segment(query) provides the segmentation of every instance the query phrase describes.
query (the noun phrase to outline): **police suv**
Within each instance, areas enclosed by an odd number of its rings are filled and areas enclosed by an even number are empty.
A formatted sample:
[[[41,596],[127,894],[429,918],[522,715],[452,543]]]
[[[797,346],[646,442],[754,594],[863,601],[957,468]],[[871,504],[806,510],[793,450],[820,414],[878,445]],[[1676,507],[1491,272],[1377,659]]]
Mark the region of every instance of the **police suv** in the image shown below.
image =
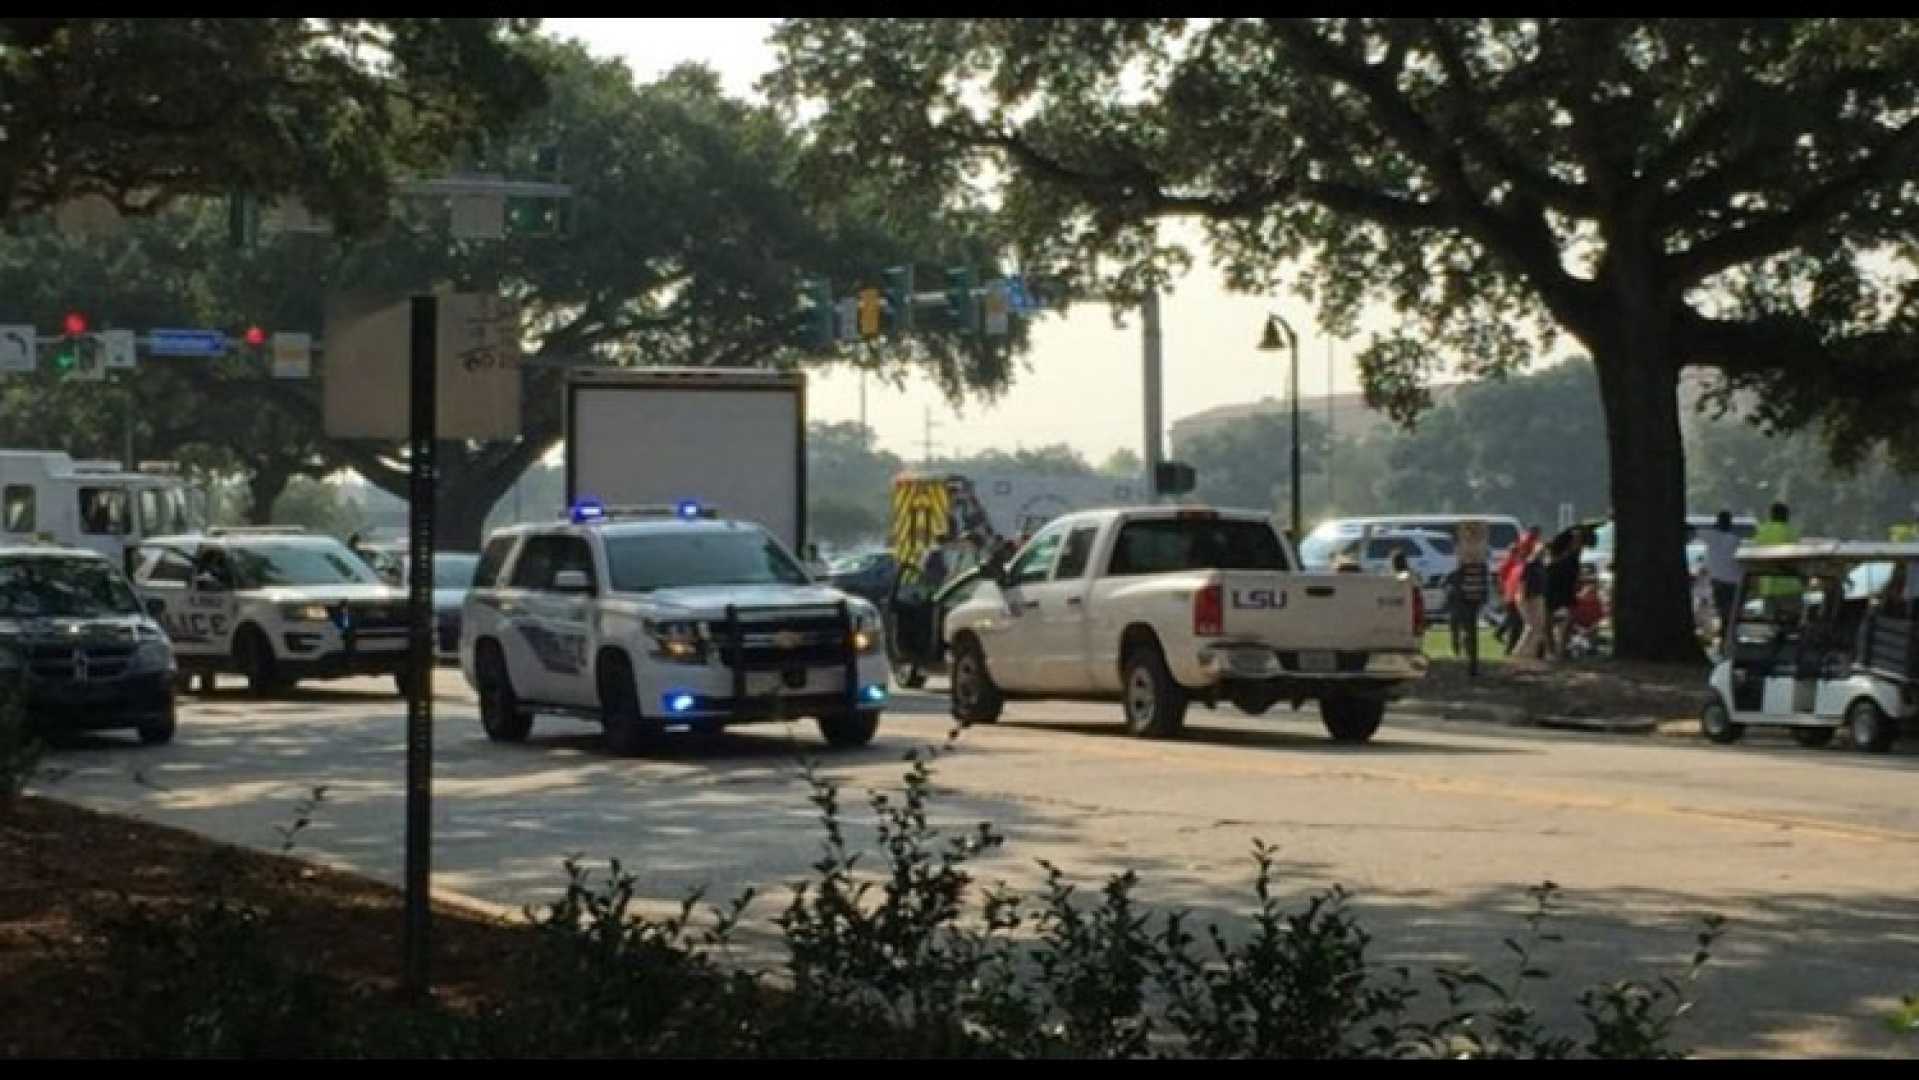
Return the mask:
[[[391,674],[403,696],[409,655],[406,593],[384,583],[366,562],[333,537],[293,527],[213,528],[204,534],[160,537],[138,544],[130,558],[136,590],[170,635],[182,673],[201,673],[209,689],[217,673],[243,674],[255,695],[284,692],[302,679]]]
[[[568,521],[503,528],[489,537],[465,605],[460,652],[463,674],[480,696],[482,726],[492,740],[523,741],[538,711],[598,718],[611,750],[627,755],[667,730],[712,730],[731,724],[813,717],[829,745],[862,746],[874,737],[886,696],[887,667],[880,616],[872,604],[816,582],[779,541],[755,523],[720,519],[697,504],[610,510],[588,501],[573,508]]]

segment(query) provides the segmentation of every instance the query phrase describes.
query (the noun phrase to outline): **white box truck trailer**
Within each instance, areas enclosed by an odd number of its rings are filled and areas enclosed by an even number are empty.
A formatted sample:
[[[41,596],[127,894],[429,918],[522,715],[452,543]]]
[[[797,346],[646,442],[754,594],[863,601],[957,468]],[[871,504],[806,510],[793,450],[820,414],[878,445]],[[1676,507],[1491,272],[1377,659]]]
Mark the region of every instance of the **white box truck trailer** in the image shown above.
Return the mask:
[[[691,500],[717,509],[720,516],[759,523],[797,554],[802,552],[806,519],[805,378],[802,373],[743,369],[587,369],[570,372],[565,387],[565,479],[568,504],[590,497],[607,506],[669,505]]]

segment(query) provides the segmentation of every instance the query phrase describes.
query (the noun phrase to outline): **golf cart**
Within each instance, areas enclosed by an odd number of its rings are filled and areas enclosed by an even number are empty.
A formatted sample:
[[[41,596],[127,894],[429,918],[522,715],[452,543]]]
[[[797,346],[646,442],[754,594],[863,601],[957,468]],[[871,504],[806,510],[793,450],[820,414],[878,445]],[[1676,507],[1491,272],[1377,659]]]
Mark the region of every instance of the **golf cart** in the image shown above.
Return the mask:
[[[1825,746],[1843,725],[1855,749],[1881,753],[1891,748],[1903,725],[1919,712],[1919,634],[1915,634],[1919,587],[1919,543],[1838,542],[1822,540],[1739,549],[1742,578],[1721,645],[1721,656],[1710,677],[1712,697],[1700,717],[1703,734],[1716,743],[1736,742],[1750,725],[1786,726],[1803,747]]]

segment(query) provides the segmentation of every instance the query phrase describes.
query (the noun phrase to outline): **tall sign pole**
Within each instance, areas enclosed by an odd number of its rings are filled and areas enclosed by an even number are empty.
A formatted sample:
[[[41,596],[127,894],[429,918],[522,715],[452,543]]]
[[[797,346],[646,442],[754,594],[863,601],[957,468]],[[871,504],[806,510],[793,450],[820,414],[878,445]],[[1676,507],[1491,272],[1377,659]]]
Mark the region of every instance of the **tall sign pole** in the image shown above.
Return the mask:
[[[410,309],[409,538],[408,612],[409,634],[405,834],[404,990],[413,996],[426,993],[429,983],[429,950],[430,830],[432,738],[433,607],[432,603],[437,424],[438,300],[433,295],[413,296]]]
[[[1148,488],[1154,502],[1159,499],[1158,480],[1159,466],[1164,458],[1162,438],[1162,339],[1159,296],[1157,289],[1146,291],[1142,302],[1143,348],[1144,431],[1143,436],[1144,462]]]

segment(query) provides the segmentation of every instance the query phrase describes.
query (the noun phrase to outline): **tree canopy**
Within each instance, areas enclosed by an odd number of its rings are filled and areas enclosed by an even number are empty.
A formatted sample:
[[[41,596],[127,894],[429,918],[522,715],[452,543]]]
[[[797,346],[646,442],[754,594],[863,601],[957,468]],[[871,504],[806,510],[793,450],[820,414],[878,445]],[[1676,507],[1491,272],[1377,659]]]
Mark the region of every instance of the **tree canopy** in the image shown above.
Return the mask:
[[[821,182],[856,173],[965,204],[993,198],[1030,264],[1079,267],[1097,253],[1119,292],[1161,284],[1189,254],[1164,241],[1158,224],[1169,216],[1198,218],[1232,285],[1259,292],[1288,283],[1315,302],[1326,328],[1347,335],[1369,303],[1390,306],[1401,324],[1371,342],[1359,359],[1369,399],[1405,418],[1430,403],[1427,386],[1445,368],[1474,376],[1515,372],[1571,334],[1594,360],[1603,407],[1619,542],[1618,650],[1642,658],[1696,657],[1681,574],[1685,487],[1677,385],[1683,367],[1704,366],[1767,396],[1762,419],[1777,426],[1824,425],[1841,453],[1905,435],[1919,392],[1912,370],[1919,292],[1887,270],[1891,255],[1910,252],[1915,164],[1919,162],[1919,24],[1903,19],[787,19],[775,33],[781,65],[768,84],[785,101],[815,105],[813,165]]]
[[[153,213],[188,195],[295,196],[350,233],[384,220],[394,182],[403,172],[438,166],[454,153],[498,131],[542,97],[541,71],[518,46],[538,20],[464,19],[106,19],[0,18],[0,220],[25,216],[83,196],[102,196],[125,214]]]

